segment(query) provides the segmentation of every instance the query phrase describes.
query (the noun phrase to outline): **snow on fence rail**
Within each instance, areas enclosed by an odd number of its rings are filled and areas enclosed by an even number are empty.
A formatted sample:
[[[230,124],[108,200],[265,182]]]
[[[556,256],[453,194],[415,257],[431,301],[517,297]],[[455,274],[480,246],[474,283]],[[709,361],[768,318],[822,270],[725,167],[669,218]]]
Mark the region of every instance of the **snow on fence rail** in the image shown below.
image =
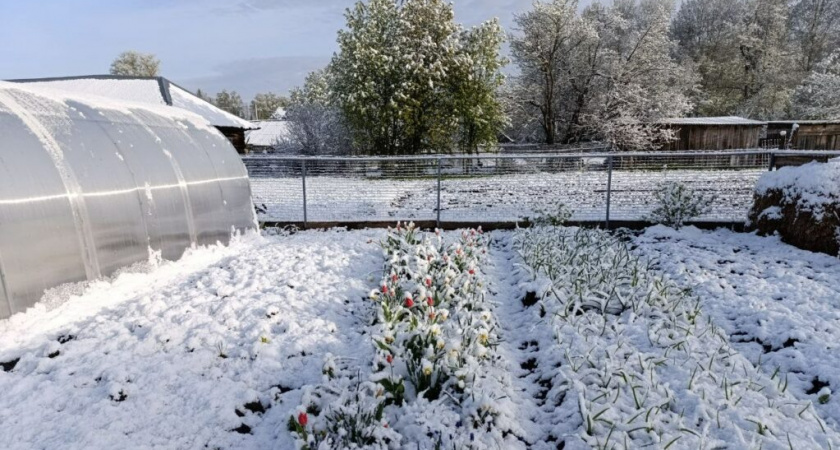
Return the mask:
[[[665,182],[681,182],[700,194],[716,198],[710,210],[696,220],[708,222],[744,222],[752,202],[754,185],[761,174],[775,167],[780,158],[792,155],[823,159],[840,156],[840,152],[747,151],[707,152],[604,153],[396,157],[311,157],[251,156],[243,158],[251,179],[254,202],[261,221],[279,223],[369,222],[406,220],[448,222],[512,222],[553,210],[560,202],[573,212],[572,221],[644,221],[655,206],[655,194]]]

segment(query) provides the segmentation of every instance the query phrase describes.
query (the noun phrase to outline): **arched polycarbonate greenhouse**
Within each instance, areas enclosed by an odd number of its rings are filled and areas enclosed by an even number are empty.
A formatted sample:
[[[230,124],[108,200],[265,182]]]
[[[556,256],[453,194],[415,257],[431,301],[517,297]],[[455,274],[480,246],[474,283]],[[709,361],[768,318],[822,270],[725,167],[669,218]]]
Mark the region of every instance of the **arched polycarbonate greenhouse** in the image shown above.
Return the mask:
[[[247,172],[230,142],[201,117],[173,107],[113,102],[105,98],[66,95],[62,92],[0,82],[0,320],[31,306],[41,298],[45,290],[69,282],[88,280],[111,274],[118,268],[149,259],[150,252],[159,252],[164,259],[177,260],[190,246],[227,243],[233,232],[256,227]]]

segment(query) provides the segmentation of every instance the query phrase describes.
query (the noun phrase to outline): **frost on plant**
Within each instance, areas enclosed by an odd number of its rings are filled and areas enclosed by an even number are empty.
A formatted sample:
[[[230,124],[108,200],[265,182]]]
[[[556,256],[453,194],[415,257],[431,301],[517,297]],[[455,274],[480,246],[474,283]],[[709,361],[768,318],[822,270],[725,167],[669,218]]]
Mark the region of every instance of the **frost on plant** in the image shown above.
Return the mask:
[[[656,207],[652,210],[648,220],[677,229],[681,228],[687,221],[701,216],[710,212],[712,203],[716,200],[716,196],[704,196],[696,192],[681,182],[666,182],[660,186],[659,190],[655,193]]]
[[[421,448],[466,448],[478,440],[499,441],[501,433],[494,433],[499,412],[494,407],[496,391],[486,388],[487,370],[499,341],[496,322],[491,306],[485,298],[484,282],[481,266],[487,252],[487,242],[480,228],[463,231],[457,240],[449,243],[440,232],[424,235],[411,224],[400,224],[389,231],[381,245],[385,261],[382,280],[370,293],[372,309],[371,325],[368,330],[376,353],[369,375],[363,375],[335,361],[325,364],[325,381],[305,399],[301,408],[324,411],[313,415],[309,428],[290,427],[302,448],[390,448],[406,441]],[[420,417],[405,412],[415,409],[436,414]],[[290,426],[296,418],[290,416]]]
[[[554,373],[542,373],[550,377],[559,410],[569,411],[567,425],[578,430],[564,435],[566,448],[830,448],[836,437],[827,434],[820,419],[812,414],[810,402],[797,402],[788,392],[787,376],[768,377],[732,348],[726,333],[701,316],[699,299],[659,272],[653,264],[637,256],[624,241],[606,231],[580,228],[536,227],[516,231],[514,246],[521,258],[521,267],[531,286],[540,286],[544,315],[553,325],[555,343],[562,356]]]
[[[566,223],[572,216],[572,211],[564,203],[559,203],[551,209],[539,209],[535,211],[536,215],[533,220],[533,224],[537,226],[560,226]]]

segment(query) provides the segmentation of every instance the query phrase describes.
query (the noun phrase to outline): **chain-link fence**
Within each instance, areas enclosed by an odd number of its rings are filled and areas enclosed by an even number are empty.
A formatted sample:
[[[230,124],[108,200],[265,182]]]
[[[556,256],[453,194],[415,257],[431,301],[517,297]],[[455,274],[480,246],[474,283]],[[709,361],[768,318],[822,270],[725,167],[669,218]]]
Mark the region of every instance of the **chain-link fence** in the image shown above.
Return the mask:
[[[337,223],[409,220],[466,223],[513,222],[556,210],[559,203],[573,212],[571,220],[600,222],[619,221],[644,221],[656,205],[656,194],[666,182],[680,182],[711,201],[711,210],[696,220],[710,222],[743,222],[752,203],[754,187],[758,177],[791,152],[755,151],[726,152],[592,153],[579,154],[358,158],[320,158],[265,156],[245,157],[245,163],[250,173],[254,200],[261,221],[280,223]],[[798,159],[808,155],[824,160],[840,153],[818,152],[795,152]]]

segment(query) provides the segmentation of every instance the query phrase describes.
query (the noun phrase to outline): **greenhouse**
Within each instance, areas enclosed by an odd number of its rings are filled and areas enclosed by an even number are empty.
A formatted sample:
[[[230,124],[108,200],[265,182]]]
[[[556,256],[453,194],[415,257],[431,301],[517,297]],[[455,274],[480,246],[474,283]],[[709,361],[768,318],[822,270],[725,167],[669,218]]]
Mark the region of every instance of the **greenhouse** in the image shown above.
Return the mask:
[[[203,118],[175,107],[122,102],[23,85],[0,82],[0,320],[28,308],[41,299],[44,291],[65,283],[96,279],[156,254],[167,260],[178,259],[189,247],[229,242],[232,233],[257,227],[245,168],[229,141]]]

